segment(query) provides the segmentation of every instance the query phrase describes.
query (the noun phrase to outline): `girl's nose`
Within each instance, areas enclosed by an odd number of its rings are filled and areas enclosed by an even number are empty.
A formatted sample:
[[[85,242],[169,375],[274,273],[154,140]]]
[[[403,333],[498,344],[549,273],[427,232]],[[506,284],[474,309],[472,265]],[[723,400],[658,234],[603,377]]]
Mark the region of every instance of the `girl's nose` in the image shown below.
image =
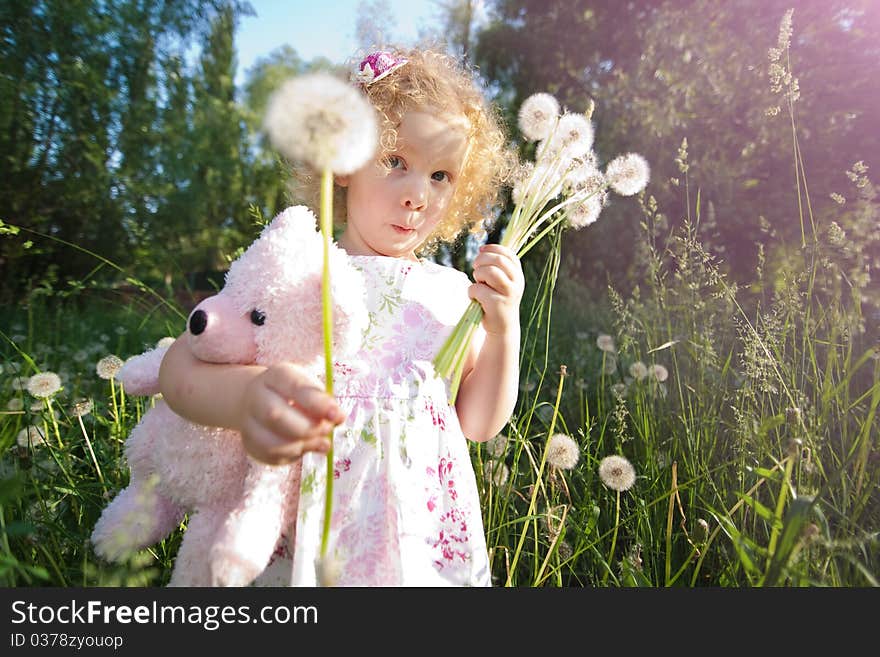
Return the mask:
[[[404,194],[402,200],[404,206],[408,209],[415,211],[420,211],[425,208],[427,201],[427,193],[426,186],[422,181],[413,180],[404,190]]]

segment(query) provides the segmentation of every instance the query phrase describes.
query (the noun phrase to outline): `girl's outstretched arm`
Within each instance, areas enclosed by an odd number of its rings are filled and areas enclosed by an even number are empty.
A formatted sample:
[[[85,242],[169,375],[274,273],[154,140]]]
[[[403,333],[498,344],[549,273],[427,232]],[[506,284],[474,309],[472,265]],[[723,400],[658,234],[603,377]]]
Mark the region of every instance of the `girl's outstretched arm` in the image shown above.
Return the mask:
[[[308,451],[326,452],[329,448],[328,436],[333,427],[346,419],[334,399],[302,369],[291,363],[284,363],[271,367],[206,363],[195,358],[183,340],[178,339],[168,350],[162,362],[159,375],[159,385],[164,399],[173,411],[195,423],[229,428],[240,431],[245,449],[256,459],[271,464],[281,464],[295,460]]]
[[[509,420],[515,406],[518,394],[520,333],[519,306],[524,289],[524,278],[519,260],[510,249],[497,245],[485,245],[475,260],[473,276],[476,282],[469,288],[469,296],[480,303],[484,311],[482,326],[484,332],[478,331],[472,343],[470,354],[464,370],[456,402],[456,409],[464,435],[470,439],[481,442],[493,438]]]

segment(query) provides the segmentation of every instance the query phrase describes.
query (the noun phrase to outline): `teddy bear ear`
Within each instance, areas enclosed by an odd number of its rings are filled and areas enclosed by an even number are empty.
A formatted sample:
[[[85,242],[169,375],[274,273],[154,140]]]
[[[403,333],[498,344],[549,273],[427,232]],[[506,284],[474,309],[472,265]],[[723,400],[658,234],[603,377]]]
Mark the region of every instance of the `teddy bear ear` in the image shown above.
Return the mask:
[[[271,232],[282,231],[311,231],[313,232],[317,230],[317,220],[313,212],[307,206],[301,205],[288,207],[275,217],[263,230],[261,236]]]

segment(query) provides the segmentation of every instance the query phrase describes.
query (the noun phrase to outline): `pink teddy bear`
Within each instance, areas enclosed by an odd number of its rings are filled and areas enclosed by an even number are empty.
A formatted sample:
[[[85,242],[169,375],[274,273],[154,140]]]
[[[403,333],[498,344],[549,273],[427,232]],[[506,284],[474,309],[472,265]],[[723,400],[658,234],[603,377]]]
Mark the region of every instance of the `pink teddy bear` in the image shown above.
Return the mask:
[[[195,424],[176,415],[161,399],[146,412],[126,441],[125,452],[130,468],[130,482],[104,510],[93,531],[92,540],[98,555],[115,562],[166,537],[189,514],[186,530],[175,561],[169,586],[248,586],[265,569],[276,549],[282,552],[295,522],[301,463],[272,467],[249,458],[236,431]],[[321,318],[321,278],[323,248],[313,212],[301,205],[284,210],[262,232],[260,236],[230,267],[222,291],[200,303],[190,315],[185,337],[195,356],[209,362],[271,365],[282,361],[298,362],[317,375],[324,357]],[[331,244],[330,260],[333,301],[334,358],[356,352],[367,321],[362,274],[350,265],[343,250]],[[167,347],[159,347],[128,360],[118,375],[128,393],[146,395],[158,393],[158,370]]]

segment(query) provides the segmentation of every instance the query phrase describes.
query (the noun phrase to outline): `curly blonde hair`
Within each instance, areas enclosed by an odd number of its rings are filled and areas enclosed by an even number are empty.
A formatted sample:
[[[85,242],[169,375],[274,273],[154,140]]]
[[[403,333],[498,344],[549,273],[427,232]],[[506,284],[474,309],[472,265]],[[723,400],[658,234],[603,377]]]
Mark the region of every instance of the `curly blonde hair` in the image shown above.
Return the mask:
[[[498,203],[502,185],[507,181],[515,163],[515,156],[507,144],[507,138],[497,109],[488,103],[475,81],[474,73],[469,67],[450,56],[432,49],[391,49],[395,57],[407,59],[407,63],[385,77],[366,86],[364,92],[377,111],[379,122],[379,151],[375,159],[381,163],[395,147],[398,139],[397,126],[408,111],[425,111],[445,120],[466,119],[468,150],[446,215],[419,249],[423,254],[433,251],[442,243],[453,242],[466,231],[476,233],[483,229],[484,221]],[[311,207],[317,207],[319,195],[318,176],[299,165],[294,170],[298,192]],[[337,221],[344,222],[346,215],[345,190],[336,184],[334,188],[334,214]]]

